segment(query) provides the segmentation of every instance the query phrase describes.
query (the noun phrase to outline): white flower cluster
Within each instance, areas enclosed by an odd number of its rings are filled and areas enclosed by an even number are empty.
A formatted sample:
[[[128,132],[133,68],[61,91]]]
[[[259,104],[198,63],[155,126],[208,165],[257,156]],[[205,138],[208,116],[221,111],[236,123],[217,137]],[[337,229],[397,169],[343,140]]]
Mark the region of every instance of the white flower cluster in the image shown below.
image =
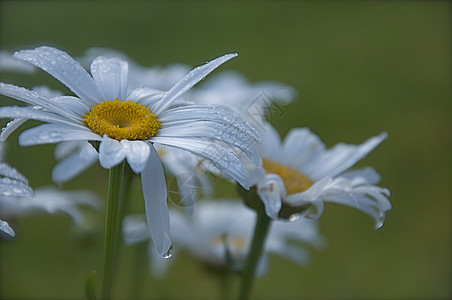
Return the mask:
[[[29,106],[0,107],[0,118],[13,119],[1,132],[2,141],[27,120],[32,119],[45,123],[20,133],[19,144],[23,146],[56,143],[55,156],[58,161],[52,172],[52,178],[57,184],[70,180],[98,161],[103,168],[109,169],[126,160],[133,172],[141,175],[146,222],[131,216],[124,220],[123,235],[127,243],[132,244],[150,238],[159,256],[167,254],[173,243],[212,265],[226,266],[228,254],[238,261],[243,261],[247,255],[255,218],[254,213],[239,202],[202,199],[201,203],[195,205],[201,195],[212,196],[214,189],[211,179],[219,175],[258,195],[262,202],[266,213],[274,222],[265,245],[265,253],[278,253],[302,263],[308,255],[305,250],[288,242],[293,239],[312,246],[321,246],[323,239],[319,234],[314,220],[322,215],[325,202],[339,203],[362,211],[375,219],[377,228],[383,225],[386,212],[391,209],[388,189],[377,186],[381,178],[373,168],[350,169],[388,137],[386,132],[371,138],[360,145],[339,144],[329,149],[307,128],[293,128],[282,141],[276,130],[265,121],[272,109],[278,109],[294,100],[296,93],[293,88],[278,82],[249,83],[239,72],[227,71],[214,75],[198,86],[194,86],[210,73],[238,54],[226,54],[192,70],[186,65],[176,64],[165,67],[143,67],[133,61],[123,53],[108,49],[92,48],[82,57],[75,59],[63,51],[49,47],[39,47],[35,49],[16,52],[3,68],[22,70],[25,62],[49,73],[72,91],[72,96],[40,87],[31,90],[5,83],[0,83],[0,94],[16,99]],[[183,214],[176,208],[168,209],[165,173],[177,179],[181,206],[187,208]],[[32,193],[26,181],[12,169],[2,165],[1,172],[2,180],[14,182],[10,187],[22,193]],[[43,209],[50,212],[60,210],[70,214],[77,223],[81,218],[73,206],[81,202],[60,203],[53,201],[39,205]],[[1,230],[13,236],[12,230],[5,221],[0,221]],[[265,255],[261,260],[259,270],[265,270]],[[9,191],[1,186],[1,190],[4,198]],[[34,207],[30,204],[20,204],[29,207]]]

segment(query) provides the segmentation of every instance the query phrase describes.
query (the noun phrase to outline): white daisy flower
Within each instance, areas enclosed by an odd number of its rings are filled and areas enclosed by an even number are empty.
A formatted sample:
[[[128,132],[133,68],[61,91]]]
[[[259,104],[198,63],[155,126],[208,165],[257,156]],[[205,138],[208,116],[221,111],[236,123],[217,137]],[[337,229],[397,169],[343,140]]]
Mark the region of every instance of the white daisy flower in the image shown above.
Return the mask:
[[[247,188],[247,171],[240,160],[232,153],[231,148],[238,148],[257,163],[259,158],[253,142],[259,139],[257,132],[250,126],[244,122],[229,108],[219,105],[180,105],[172,108],[173,103],[194,85],[221,64],[237,55],[227,54],[193,70],[164,93],[143,87],[128,91],[128,66],[126,62],[115,58],[98,57],[91,63],[91,76],[72,58],[65,52],[49,47],[39,47],[33,50],[25,50],[14,53],[14,57],[27,61],[44,70],[64,84],[78,97],[64,96],[53,98],[47,98],[40,94],[11,84],[0,83],[0,93],[41,108],[37,110],[29,107],[0,107],[0,118],[23,118],[39,120],[48,123],[24,131],[19,137],[19,144],[23,146],[71,141],[84,141],[99,142],[98,159],[103,168],[112,168],[126,159],[133,172],[141,174],[146,213],[152,237],[159,252],[163,255],[170,249],[169,223],[166,199],[167,193],[161,163],[153,144],[158,143],[186,150],[211,161],[215,166]]]
[[[262,164],[257,167],[251,166],[249,181],[256,189],[265,206],[266,213],[271,219],[295,217],[306,213],[308,217],[317,218],[324,212],[324,202],[332,202],[353,207],[373,217],[376,221],[377,229],[383,225],[386,211],[391,210],[391,204],[387,197],[391,194],[389,190],[375,185],[380,181],[380,177],[374,169],[368,168],[345,172],[369,153],[387,137],[386,132],[371,138],[362,144],[357,146],[340,143],[330,149],[326,149],[320,139],[307,128],[300,128],[292,129],[282,141],[274,128],[267,124],[264,138],[266,143],[257,147],[262,158]]]
[[[200,261],[212,267],[223,269],[228,267],[227,251],[235,262],[241,264],[245,261],[253,235],[256,215],[253,211],[238,201],[222,200],[201,201],[192,216],[188,216],[175,209],[170,209],[171,230],[175,246],[186,249]],[[301,218],[292,222],[283,220],[273,222],[264,246],[263,256],[258,266],[258,274],[263,275],[267,268],[267,257],[270,252],[292,260],[300,264],[306,264],[309,259],[309,254],[304,246],[308,245],[318,248],[323,246],[324,242],[323,238],[319,235],[316,222],[305,218]],[[144,220],[140,215],[131,215],[126,217],[123,223],[123,237],[127,245],[133,245],[149,239],[149,232]],[[171,262],[161,259],[156,253],[154,249],[150,248],[149,254],[152,261],[151,266],[154,275],[161,276]]]

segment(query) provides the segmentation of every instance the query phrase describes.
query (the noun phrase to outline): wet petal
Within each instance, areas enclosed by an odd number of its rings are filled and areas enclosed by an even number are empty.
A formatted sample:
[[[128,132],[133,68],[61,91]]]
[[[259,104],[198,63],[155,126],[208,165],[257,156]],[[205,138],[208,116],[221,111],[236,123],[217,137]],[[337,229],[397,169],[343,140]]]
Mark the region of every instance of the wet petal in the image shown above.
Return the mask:
[[[19,144],[22,146],[27,146],[40,144],[59,143],[57,142],[76,140],[101,140],[100,136],[94,133],[87,129],[82,129],[71,126],[55,124],[45,124],[29,129],[23,132],[19,137]]]
[[[135,141],[123,140],[120,142],[123,147],[127,161],[129,165],[135,173],[140,173],[143,169],[149,156],[150,152],[150,146],[147,142],[139,141]]]
[[[109,138],[105,134],[99,146],[99,162],[103,168],[109,169],[117,165],[123,161],[125,157],[125,152],[123,147],[119,141]]]
[[[15,53],[14,57],[28,62],[42,69],[54,77],[61,82],[88,104],[97,104],[101,98],[101,95],[94,81],[85,69],[81,65],[65,52],[51,47],[42,46],[32,50],[23,50]]]
[[[223,56],[213,60],[204,65],[198,67],[193,70],[183,78],[174,85],[165,95],[160,102],[155,108],[155,113],[159,114],[171,105],[172,102],[182,95],[211,72],[225,62],[234,57],[238,54],[227,54]]]
[[[162,166],[157,153],[154,147],[150,147],[150,153],[145,167],[141,173],[142,186],[145,205],[145,211],[151,237],[158,251],[162,256],[169,251],[172,245],[169,237],[170,231],[170,225],[168,209],[166,200],[167,198],[167,190]]]
[[[92,63],[91,66],[91,72],[94,79],[105,97],[104,100],[114,100],[118,98],[118,100],[125,101],[126,100],[128,71],[128,66],[127,62],[121,60],[116,58],[97,57]]]

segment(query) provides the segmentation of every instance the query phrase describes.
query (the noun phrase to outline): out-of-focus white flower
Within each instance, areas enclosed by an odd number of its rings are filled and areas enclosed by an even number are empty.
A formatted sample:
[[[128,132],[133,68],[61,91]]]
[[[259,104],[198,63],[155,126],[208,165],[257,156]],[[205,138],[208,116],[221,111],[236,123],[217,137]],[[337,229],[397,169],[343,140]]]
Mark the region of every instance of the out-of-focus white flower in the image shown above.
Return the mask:
[[[3,198],[0,202],[0,207],[3,214],[12,217],[22,216],[44,212],[51,214],[62,213],[69,215],[77,225],[82,225],[84,220],[83,215],[79,207],[80,205],[90,206],[97,209],[99,208],[100,203],[97,196],[93,193],[89,191],[85,191],[81,190],[77,191],[61,191],[53,187],[44,187],[35,189],[34,197],[13,197]]]
[[[15,169],[4,163],[0,163],[0,211],[2,217],[10,218],[45,212],[52,214],[59,213],[69,214],[77,225],[83,224],[83,216],[78,206],[83,205],[91,206],[97,208],[99,204],[98,200],[94,193],[86,191],[64,192],[58,190],[54,188],[48,187],[37,189],[35,192],[29,187],[27,179]],[[0,229],[13,237],[15,232],[9,227],[8,222],[0,220]],[[0,143],[0,150],[3,150],[3,143]]]
[[[179,248],[184,248],[202,262],[216,268],[228,268],[227,250],[235,262],[243,263],[246,258],[253,233],[256,217],[254,212],[238,201],[217,200],[211,201],[206,200],[199,203],[193,215],[189,216],[177,210],[170,210],[170,217],[172,225],[171,232],[174,243]],[[303,218],[291,222],[283,220],[273,222],[266,240],[264,248],[264,254],[258,266],[258,272],[261,276],[267,269],[267,253],[273,253],[291,259],[301,264],[306,263],[309,257],[308,253],[301,244],[319,247],[323,245],[323,238],[319,235],[315,221]],[[130,245],[145,241],[150,237],[142,216],[132,215],[125,218],[123,224],[123,237],[126,243]],[[155,251],[150,248],[149,254],[152,261],[151,266],[153,273],[157,276],[161,276],[168,266],[168,262],[155,255]]]
[[[184,98],[188,101],[196,103],[209,104],[222,104],[230,107],[244,119],[246,120],[258,130],[263,130],[265,118],[278,118],[282,113],[282,109],[280,105],[288,104],[294,100],[297,94],[294,88],[282,83],[274,81],[263,81],[252,83],[247,80],[243,75],[236,71],[228,70],[230,71],[224,71],[214,76],[195,89],[191,90]]]
[[[380,181],[380,176],[372,167],[345,172],[369,153],[387,137],[386,132],[371,138],[362,144],[357,146],[340,143],[328,150],[320,139],[307,128],[294,128],[288,134],[283,142],[274,128],[267,124],[264,137],[265,143],[257,146],[263,161],[259,167],[250,166],[250,183],[256,187],[258,194],[264,203],[267,215],[273,219],[280,217],[288,217],[292,214],[296,215],[300,212],[307,213],[307,217],[318,218],[324,211],[324,202],[332,202],[353,207],[366,213],[375,219],[377,229],[383,225],[386,212],[391,209],[391,204],[387,197],[391,194],[389,190],[375,185]],[[316,208],[313,212],[309,207]]]
[[[10,53],[4,50],[0,50],[0,71],[9,71],[29,74],[33,73],[36,69],[35,67],[19,59],[14,58]]]
[[[248,189],[247,170],[231,149],[238,149],[256,163],[260,160],[254,143],[259,137],[258,132],[239,118],[230,108],[220,105],[173,105],[184,93],[223,63],[236,56],[236,54],[227,54],[193,70],[180,80],[167,93],[144,87],[140,87],[132,90],[128,89],[128,63],[116,58],[97,57],[91,64],[91,75],[76,61],[65,52],[51,47],[39,47],[33,50],[23,50],[15,53],[14,57],[24,60],[44,70],[64,84],[78,96],[65,96],[48,98],[38,93],[10,84],[0,83],[0,93],[40,108],[36,109],[28,107],[0,107],[0,117],[33,119],[47,123],[24,131],[19,137],[19,144],[23,146],[71,141],[85,141],[85,145],[93,141],[99,144],[98,157],[102,167],[109,169],[126,160],[133,171],[141,174],[146,213],[151,233],[156,246],[161,254],[167,256],[171,247],[169,236],[169,220],[166,200],[167,196],[166,184],[160,159],[153,145],[155,143],[171,146],[189,151],[208,160],[219,169]]]

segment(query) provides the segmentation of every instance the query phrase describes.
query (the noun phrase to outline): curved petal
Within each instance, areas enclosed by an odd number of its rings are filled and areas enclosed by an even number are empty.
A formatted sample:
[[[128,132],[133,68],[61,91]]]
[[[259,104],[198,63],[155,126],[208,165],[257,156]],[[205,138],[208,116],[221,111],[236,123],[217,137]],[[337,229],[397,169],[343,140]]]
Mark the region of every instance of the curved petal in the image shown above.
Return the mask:
[[[45,144],[56,143],[64,141],[79,140],[101,140],[101,137],[87,129],[82,129],[75,127],[66,125],[54,124],[44,124],[39,126],[29,129],[21,133],[19,137],[19,145],[23,146],[27,146],[41,144]]]
[[[171,105],[171,103],[187,91],[193,86],[200,81],[211,72],[225,62],[234,57],[238,54],[227,54],[223,56],[213,60],[204,65],[198,67],[193,70],[183,78],[176,83],[165,95],[159,103],[154,109],[155,113],[159,114]]]
[[[101,99],[101,95],[94,81],[84,68],[76,61],[65,52],[51,47],[44,46],[36,48],[33,50],[23,50],[15,53],[14,57],[28,62],[42,69],[54,77],[65,85],[83,100],[87,104],[97,104]]]
[[[120,142],[123,147],[126,159],[129,165],[135,173],[140,173],[143,169],[149,156],[150,152],[150,147],[151,147],[148,143],[141,141],[135,141],[123,140]]]
[[[248,173],[242,162],[229,150],[216,143],[206,140],[191,138],[183,139],[185,138],[174,138],[156,137],[154,136],[151,141],[178,148],[189,151],[199,156],[208,160],[217,168],[222,172],[235,180],[246,189],[249,189],[248,178]]]
[[[15,235],[15,232],[13,230],[6,221],[4,221],[0,219],[0,231],[4,232],[12,237],[16,236]]]
[[[159,115],[159,118],[163,126],[176,125],[188,125],[198,121],[210,121],[218,123],[222,123],[228,126],[234,127],[241,131],[252,139],[261,142],[262,140],[259,133],[250,125],[245,121],[241,119],[241,117],[230,108],[224,105],[186,105],[168,110]]]
[[[31,119],[51,123],[66,124],[78,128],[85,129],[87,128],[80,123],[75,120],[68,119],[56,114],[41,110],[38,110],[31,107],[26,107],[11,106],[7,107],[0,107],[0,118],[19,118],[24,120],[22,123],[26,121],[27,119]],[[15,124],[16,128],[22,124]]]
[[[28,186],[28,182],[26,178],[15,169],[8,165],[4,163],[0,163],[0,176],[7,177],[10,179],[12,179],[23,183]]]
[[[169,237],[170,231],[170,227],[169,214],[166,200],[167,196],[167,190],[162,166],[157,153],[154,147],[150,147],[150,154],[145,167],[141,173],[142,186],[145,205],[145,211],[151,237],[160,255],[165,255],[170,249],[172,245]]]
[[[118,99],[122,101],[126,100],[127,89],[128,67],[127,62],[121,60],[116,58],[97,57],[92,63],[91,66],[91,72],[94,79],[105,98],[103,99],[113,100]]]
[[[264,204],[267,216],[273,219],[277,219],[282,206],[282,200],[286,195],[286,190],[284,184],[282,180],[279,175],[273,174],[268,174],[262,180],[258,182],[257,187],[257,192],[259,196]]]
[[[249,137],[235,127],[229,125],[207,121],[193,123],[189,126],[185,125],[171,125],[165,126],[159,130],[158,136],[165,137],[184,137],[182,138],[198,137],[218,140],[238,148],[241,150],[257,165],[260,161],[260,157],[254,144]]]
[[[0,136],[0,142],[4,142],[10,135],[24,123],[28,120],[25,118],[17,118],[13,120],[9,122],[8,122],[4,128],[2,128]]]
[[[57,114],[70,120],[74,120],[74,112],[71,110],[73,106],[69,107],[66,103],[60,103],[51,99],[45,97],[37,92],[13,85],[0,82],[0,94],[10,97],[29,104],[47,109],[51,112]]]
[[[99,162],[103,168],[109,169],[117,165],[123,161],[125,157],[125,153],[124,148],[119,141],[110,138],[104,135],[100,143],[99,150]]]

